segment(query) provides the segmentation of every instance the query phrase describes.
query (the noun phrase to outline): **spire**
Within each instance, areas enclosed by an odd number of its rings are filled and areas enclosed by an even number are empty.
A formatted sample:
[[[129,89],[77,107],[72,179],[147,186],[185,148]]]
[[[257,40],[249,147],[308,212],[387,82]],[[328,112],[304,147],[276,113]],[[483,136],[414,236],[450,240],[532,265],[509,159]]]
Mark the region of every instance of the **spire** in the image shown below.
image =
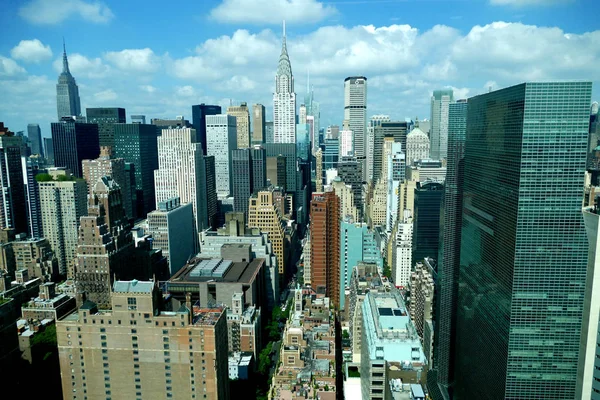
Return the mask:
[[[283,20],[283,29],[282,46],[282,54],[285,52],[287,54],[286,33],[285,22],[285,20]]]
[[[68,63],[68,59],[67,58],[65,42],[64,37],[63,38],[63,70],[62,72],[66,74],[70,74]]]
[[[287,49],[286,38],[285,25],[285,21],[283,21],[283,27],[282,48],[277,73],[277,75],[287,75],[291,78],[292,75],[291,66]]]

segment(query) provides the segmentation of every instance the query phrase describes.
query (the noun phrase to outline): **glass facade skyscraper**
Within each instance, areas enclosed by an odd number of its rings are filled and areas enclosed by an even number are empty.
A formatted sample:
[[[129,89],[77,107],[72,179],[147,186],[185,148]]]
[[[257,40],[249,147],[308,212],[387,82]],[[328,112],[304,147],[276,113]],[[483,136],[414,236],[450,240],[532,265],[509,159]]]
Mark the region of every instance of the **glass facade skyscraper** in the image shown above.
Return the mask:
[[[92,160],[98,158],[100,152],[98,126],[97,124],[85,123],[64,120],[56,123],[51,123],[54,163],[55,167],[65,167],[69,169],[73,175],[79,178],[83,178],[82,163],[83,160]]]
[[[424,182],[418,182],[414,192],[414,211],[413,234],[413,251],[412,255],[413,263],[422,261],[425,257],[434,258],[438,256],[439,244],[440,210],[444,195],[444,184],[433,181],[426,181]]]
[[[469,99],[465,151],[465,173],[457,311],[457,326],[454,399],[471,399],[574,399],[575,395],[588,249],[581,208],[592,86],[591,82],[549,82],[522,84]]]
[[[207,152],[206,127],[206,115],[217,115],[221,114],[221,106],[217,105],[207,105],[203,103],[201,104],[192,106],[192,125],[196,131],[197,137],[199,141],[202,145],[203,152],[206,156]]]
[[[114,145],[114,123],[126,123],[126,112],[124,108],[86,108],[87,123],[94,123],[98,124],[99,138],[99,142],[100,146],[107,146],[112,148]]]

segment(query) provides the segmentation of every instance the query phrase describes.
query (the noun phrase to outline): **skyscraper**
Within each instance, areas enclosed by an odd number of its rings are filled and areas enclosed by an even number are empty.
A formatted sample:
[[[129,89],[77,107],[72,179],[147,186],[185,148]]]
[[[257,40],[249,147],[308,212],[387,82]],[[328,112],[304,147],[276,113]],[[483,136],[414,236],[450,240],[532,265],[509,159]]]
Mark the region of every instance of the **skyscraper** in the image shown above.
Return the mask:
[[[207,212],[208,220],[210,225],[213,229],[217,229],[216,228],[218,213],[218,204],[216,188],[215,157],[213,156],[206,156],[206,155],[202,158],[204,159],[206,179],[206,190]]]
[[[297,161],[296,150],[296,146],[293,141],[290,143],[267,143],[264,145],[267,158],[275,158],[281,155],[285,160],[285,187],[282,188],[288,193],[295,193],[297,189],[296,187],[297,181],[297,170],[296,165]]]
[[[80,217],[87,214],[87,187],[84,180],[76,178],[63,169],[50,169],[48,175],[38,175],[41,214],[44,235],[49,242],[58,260],[60,274],[65,276],[75,257],[78,243],[78,230]]]
[[[439,248],[439,240],[440,210],[444,194],[444,185],[438,182],[432,181],[418,182],[414,192],[414,216],[413,239],[412,243],[413,249],[413,263],[421,261],[426,257],[434,258],[438,256]]]
[[[429,158],[430,150],[430,140],[426,133],[423,132],[419,127],[415,127],[406,137],[406,149],[405,147],[407,165],[409,166],[413,164],[416,160],[420,160]],[[449,124],[451,123],[449,120]],[[450,156],[448,153],[448,157]]]
[[[265,110],[265,106],[261,104],[253,104],[253,121],[252,140],[252,144],[258,144],[265,143],[265,138],[266,134],[265,129],[265,122],[266,115]]]
[[[64,120],[60,122],[51,123],[52,138],[54,154],[54,165],[58,167],[65,167],[69,169],[75,177],[82,178],[82,161],[86,159],[96,159],[100,152],[98,132],[98,125],[94,124],[75,122],[75,120]]]
[[[234,211],[243,213],[247,217],[249,204],[248,200],[253,192],[253,169],[251,153],[250,149],[246,148],[247,149],[236,149],[231,152],[232,174],[232,194],[234,198]]]
[[[23,176],[25,183],[26,208],[28,227],[28,235],[32,238],[40,238],[44,237],[43,232],[43,228],[41,216],[39,189],[36,179],[37,174],[44,172],[46,171],[44,169],[40,169],[39,164],[35,163],[31,158],[21,157],[21,163]]]
[[[267,188],[267,174],[266,170],[267,164],[266,150],[261,146],[256,146],[250,150],[250,152],[252,163],[252,192],[256,193]]]
[[[249,110],[246,102],[242,102],[239,106],[229,106],[227,109],[227,114],[236,117],[237,144],[237,148],[246,148],[250,147],[251,142],[250,133],[250,119]]]
[[[337,309],[340,307],[340,287],[341,283],[340,270],[340,204],[339,199],[333,191],[323,193],[314,193],[310,205],[311,209],[310,213],[311,263],[311,284],[316,293],[330,298]]]
[[[45,156],[46,156],[47,163],[50,165],[54,165],[54,148],[52,138],[43,138]]]
[[[430,148],[430,157],[433,159],[440,160],[447,157],[448,124],[449,104],[453,102],[453,89],[446,89],[444,90],[435,90],[431,99],[431,109]]]
[[[59,76],[57,86],[56,84],[57,96],[57,120],[61,121],[61,118],[71,116],[77,116],[81,115],[81,108],[78,87],[74,78],[71,74],[69,68],[65,45],[63,41],[63,68],[62,72]]]
[[[353,156],[353,132],[350,130],[341,130],[339,134],[339,144],[340,148],[339,153],[340,157]]]
[[[284,23],[283,30],[282,49],[277,70],[275,82],[275,92],[273,98],[273,111],[274,143],[295,143],[296,113],[296,95],[294,91],[294,80],[286,43],[285,22]]]
[[[41,132],[39,124],[28,124],[27,131],[28,129],[28,137],[30,141],[31,145],[31,151],[32,155],[37,154],[44,158],[44,151],[42,141]]]
[[[86,108],[87,123],[94,123],[98,124],[99,138],[99,143],[102,148],[102,146],[113,147],[114,145],[114,123],[126,123],[126,113],[124,108]]]
[[[454,339],[456,312],[456,301],[460,256],[464,170],[464,154],[467,114],[467,101],[460,101],[449,105],[448,147],[447,170],[442,212],[443,223],[440,230],[440,237],[438,261],[439,295],[436,330],[437,344],[435,351],[437,361],[435,365],[440,390],[445,393],[448,387],[453,381]],[[409,135],[409,142],[412,142],[413,132],[419,128],[415,128]]]
[[[231,152],[237,148],[237,135],[236,118],[230,115],[224,114],[217,115],[206,115],[206,122],[207,155],[215,157],[216,189],[219,197],[228,197],[232,192],[232,173]]]
[[[217,115],[222,113],[221,106],[215,105],[207,105],[203,103],[201,104],[192,106],[192,124],[195,130],[196,128],[196,133],[198,140],[202,145],[203,154],[207,155],[207,141],[206,120],[206,116],[211,115]]]
[[[137,123],[146,124],[146,117],[145,115],[141,115],[137,114],[139,115],[131,115],[131,122],[133,123]]]
[[[207,210],[207,195],[205,163],[201,145],[198,141],[195,129],[190,128],[162,129],[162,134],[157,138],[158,154],[158,169],[154,171],[156,195],[156,204],[167,201],[173,198],[178,198],[183,203],[191,203],[193,208],[196,230],[200,231],[210,227],[209,216]]]
[[[357,209],[359,221],[362,221],[363,215],[363,209],[364,203],[363,199],[362,172],[362,164],[354,157],[345,157],[340,159],[340,161],[337,166],[338,171],[338,175],[346,184],[351,185],[354,193],[354,203]]]
[[[366,181],[366,155],[367,99],[367,78],[362,76],[347,77],[344,82],[344,120],[348,120],[348,129],[353,132],[353,139],[354,155],[362,166],[363,181]]]
[[[16,233],[28,232],[26,201],[26,195],[21,157],[22,137],[16,136],[0,122],[0,186],[1,190],[0,197],[0,229],[13,228]]]
[[[155,126],[147,124],[131,123],[133,124],[115,124],[114,150],[113,153],[115,157],[124,159],[127,163],[131,163],[134,167],[136,191],[135,190],[136,208],[136,215],[140,218],[145,218],[146,214],[155,209],[155,193],[154,170],[158,169],[158,153],[157,142],[158,132]]]
[[[465,151],[463,211],[456,328],[455,399],[539,399],[543,398],[564,399],[575,398],[588,252],[588,246],[581,209],[592,86],[591,82],[572,81],[564,82],[525,83],[469,99]]]

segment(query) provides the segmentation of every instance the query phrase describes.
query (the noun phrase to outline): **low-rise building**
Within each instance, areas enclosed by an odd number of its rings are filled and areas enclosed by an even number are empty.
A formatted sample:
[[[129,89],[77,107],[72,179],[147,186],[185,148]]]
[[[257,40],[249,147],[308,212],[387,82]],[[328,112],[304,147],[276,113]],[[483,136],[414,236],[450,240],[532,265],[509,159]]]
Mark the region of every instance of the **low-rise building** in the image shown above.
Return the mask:
[[[62,293],[56,294],[55,283],[51,282],[43,283],[39,288],[39,295],[30,301],[22,305],[21,310],[22,318],[28,320],[45,320],[43,319],[57,320],[74,311],[76,307],[76,302],[74,298]]]
[[[243,380],[248,380],[253,370],[254,363],[252,353],[245,353],[237,352],[230,355],[228,360],[229,370],[229,379],[234,380],[238,379]]]

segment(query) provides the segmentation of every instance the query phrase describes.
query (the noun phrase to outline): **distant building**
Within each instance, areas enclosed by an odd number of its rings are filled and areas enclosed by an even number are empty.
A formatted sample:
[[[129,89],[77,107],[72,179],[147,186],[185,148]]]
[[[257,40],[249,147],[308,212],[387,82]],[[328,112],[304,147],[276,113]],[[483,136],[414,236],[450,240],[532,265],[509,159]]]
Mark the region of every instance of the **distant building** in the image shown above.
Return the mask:
[[[62,71],[58,78],[58,82],[56,86],[57,96],[57,118],[59,121],[64,117],[77,116],[81,116],[81,108],[78,87],[74,78],[70,73],[66,51],[65,47],[63,42],[63,48]]]
[[[87,186],[85,180],[77,179],[67,171],[59,169],[50,169],[49,174],[55,178],[51,180],[43,181],[38,180],[40,196],[40,204],[44,236],[48,239],[58,260],[59,270],[60,275],[66,275],[68,267],[72,264],[75,257],[78,241],[78,231],[74,228],[79,226],[80,217],[87,214]]]
[[[9,228],[14,229],[16,233],[25,233],[29,231],[28,226],[28,218],[26,198],[26,187],[23,183],[27,181],[23,173],[23,169],[21,157],[22,137],[16,136],[0,122],[0,163],[2,167],[0,170],[0,184],[1,188],[0,199],[0,228],[4,229]]]
[[[41,132],[39,124],[28,124],[27,130],[28,134],[27,136],[31,144],[31,151],[32,155],[36,154],[41,156],[43,159],[44,155],[44,150],[42,142]]]
[[[90,398],[121,396],[128,398],[161,399],[168,398],[191,398],[204,392],[212,399],[229,399],[226,312],[223,308],[202,308],[190,303],[174,312],[161,311],[160,302],[160,293],[154,282],[134,281],[115,281],[111,296],[111,307],[107,310],[99,310],[95,304],[88,301],[74,313],[67,316],[57,322],[57,334],[63,391],[66,399],[75,399],[85,391]],[[71,360],[76,358],[77,362],[71,365]]]
[[[196,254],[198,247],[198,235],[194,221],[193,208],[191,203],[180,204],[180,199],[177,197],[158,202],[158,209],[149,213],[147,218],[148,226],[148,233],[153,237],[153,248],[158,248],[162,250],[163,254],[169,262],[169,267],[170,275],[174,274],[182,268],[188,261],[192,257]]]
[[[266,121],[265,124],[265,143],[275,143],[274,140],[274,128],[273,121]]]
[[[225,114],[211,115],[206,116],[207,155],[214,156],[215,160],[216,184],[216,188],[218,197],[228,197],[232,192],[232,169],[231,152],[238,147],[237,142],[237,130],[235,117]]]
[[[427,360],[432,360],[433,351],[433,336],[432,332],[427,326],[431,326],[434,318],[435,288],[436,284],[435,279],[437,274],[430,262],[430,259],[425,259],[423,263],[417,263],[414,270],[411,274],[410,281],[410,296],[409,311],[411,320],[414,324],[418,334],[421,339]]]
[[[415,182],[436,181],[444,184],[446,178],[447,168],[442,161],[429,159],[423,159],[416,162],[406,170],[406,178]]]
[[[240,106],[229,106],[227,109],[227,115],[235,117],[236,122],[237,148],[241,149],[250,147],[250,119],[249,110],[246,102],[242,102]]]
[[[413,225],[412,214],[408,209],[403,212],[402,218],[398,223],[395,236],[390,239],[394,241],[395,247],[393,254],[392,260],[388,260],[388,264],[391,264],[391,278],[397,288],[406,288],[410,281],[410,275],[412,270],[413,234]]]
[[[180,128],[191,128],[192,124],[182,116],[178,116],[174,119],[167,119],[155,118],[151,119],[151,124],[156,126],[159,130],[173,128],[171,129]]]
[[[207,105],[203,103],[201,104],[192,106],[192,124],[196,132],[198,140],[202,145],[203,154],[207,155],[207,136],[206,117],[209,115],[218,115],[222,113],[221,106],[215,105]]]
[[[124,108],[86,108],[87,123],[94,123],[98,124],[99,138],[99,144],[101,147],[105,146],[113,148],[114,144],[114,123],[126,123],[126,113]]]
[[[275,92],[273,96],[273,143],[295,143],[295,132],[296,124],[295,120],[296,114],[296,95],[294,91],[294,80],[290,61],[286,44],[285,27],[284,29],[282,43],[282,48],[277,70],[275,81]]]
[[[265,106],[261,104],[254,104],[252,108],[253,118],[252,140],[252,144],[260,144],[265,143],[266,129],[266,117]]]
[[[413,263],[423,260],[426,257],[436,258],[439,250],[439,232],[441,207],[444,195],[444,187],[441,183],[428,181],[430,182],[417,183],[414,196],[413,241],[412,239],[413,252],[412,259]]]
[[[131,123],[135,123],[146,124],[146,116],[144,115],[131,115]]]
[[[337,166],[338,175],[347,185],[351,185],[354,195],[354,202],[356,209],[357,207],[359,221],[363,219],[363,208],[364,204],[363,197],[362,163],[355,157],[345,157],[339,159]]]
[[[367,78],[363,76],[347,77],[344,82],[344,120],[348,120],[348,127],[353,133],[353,154],[357,159],[361,166],[362,181],[366,181],[366,153],[367,105]]]
[[[46,155],[47,164],[50,166],[54,166],[54,151],[53,142],[52,138],[43,138],[45,157]]]
[[[411,165],[417,160],[428,159],[430,152],[430,142],[429,138],[427,134],[417,127],[416,127],[406,136],[406,155],[407,165]]]
[[[340,148],[339,153],[340,157],[353,156],[353,132],[350,130],[342,130],[339,134],[339,144]]]
[[[353,222],[359,222],[358,216],[358,212],[355,206],[354,201],[354,193],[351,185],[347,185],[340,177],[337,177],[332,180],[331,186],[336,194],[340,200],[340,215],[342,220],[350,216]]]
[[[98,158],[100,151],[98,131],[98,125],[94,123],[83,123],[65,119],[61,122],[51,123],[52,139],[54,155],[54,165],[58,167],[64,167],[70,170],[75,177],[82,178],[83,174],[81,165],[83,160],[89,160]]]
[[[452,89],[446,89],[444,90],[435,90],[431,98],[431,115],[430,148],[430,158],[439,160],[444,159],[448,156],[447,155],[448,125],[449,106],[454,100]]]
[[[236,149],[230,152],[232,171],[232,194],[234,198],[234,211],[239,212],[243,212],[247,217],[248,211],[248,201],[253,192],[253,162],[250,149],[245,148],[243,149]]]

